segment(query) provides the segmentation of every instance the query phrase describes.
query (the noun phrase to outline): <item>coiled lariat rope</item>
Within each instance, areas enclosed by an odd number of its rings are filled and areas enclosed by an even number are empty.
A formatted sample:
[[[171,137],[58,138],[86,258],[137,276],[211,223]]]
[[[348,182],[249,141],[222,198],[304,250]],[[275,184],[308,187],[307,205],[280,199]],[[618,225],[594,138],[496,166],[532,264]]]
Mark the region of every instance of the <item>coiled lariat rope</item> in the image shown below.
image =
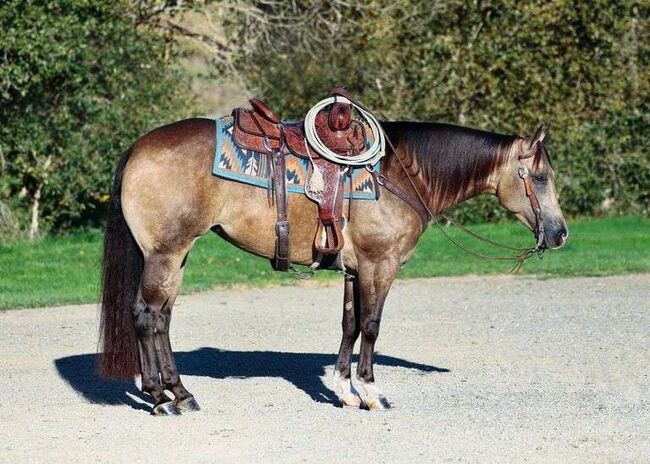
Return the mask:
[[[321,101],[311,108],[305,117],[304,126],[306,140],[313,149],[322,157],[337,164],[351,166],[364,166],[368,165],[373,166],[385,155],[385,135],[378,120],[366,109],[358,103],[340,95],[335,95]],[[353,106],[365,120],[369,127],[370,131],[373,135],[373,143],[364,151],[354,156],[340,155],[329,149],[321,140],[316,131],[316,116],[322,109],[337,102],[349,104]]]

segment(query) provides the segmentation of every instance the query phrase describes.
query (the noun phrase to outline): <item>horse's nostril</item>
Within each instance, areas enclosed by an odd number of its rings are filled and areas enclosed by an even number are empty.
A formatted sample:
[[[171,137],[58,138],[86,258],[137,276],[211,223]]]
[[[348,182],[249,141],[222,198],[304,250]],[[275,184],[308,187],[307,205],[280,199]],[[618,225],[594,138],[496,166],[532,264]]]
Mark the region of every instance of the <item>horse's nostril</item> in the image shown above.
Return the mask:
[[[559,245],[563,245],[565,242],[567,238],[567,233],[566,229],[562,229],[556,233],[556,241],[558,244]]]

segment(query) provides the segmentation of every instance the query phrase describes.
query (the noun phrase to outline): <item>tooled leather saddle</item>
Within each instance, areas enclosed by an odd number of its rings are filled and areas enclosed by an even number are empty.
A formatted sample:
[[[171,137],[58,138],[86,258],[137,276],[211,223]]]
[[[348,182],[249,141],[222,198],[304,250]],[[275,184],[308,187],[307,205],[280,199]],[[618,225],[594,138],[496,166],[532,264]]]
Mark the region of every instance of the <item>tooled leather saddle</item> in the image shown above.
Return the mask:
[[[310,146],[305,137],[304,122],[283,122],[261,99],[253,98],[249,100],[252,109],[238,108],[233,111],[234,120],[233,139],[235,144],[241,148],[267,154],[270,158],[272,183],[277,212],[275,257],[271,261],[274,269],[284,271],[290,268],[290,231],[287,215],[287,194],[285,174],[285,156],[290,152],[299,157],[310,159],[311,163],[306,181],[305,194],[318,205],[319,225],[313,246],[321,256],[338,255],[344,244],[342,229],[344,225],[343,208],[343,188],[345,177],[350,171],[348,167],[334,163],[322,157]],[[357,155],[365,149],[366,133],[363,123],[353,117],[351,103],[335,101],[332,105],[320,111],[315,117],[315,131],[325,146],[339,155],[346,156]],[[331,96],[351,97],[345,88],[337,87],[331,92]]]

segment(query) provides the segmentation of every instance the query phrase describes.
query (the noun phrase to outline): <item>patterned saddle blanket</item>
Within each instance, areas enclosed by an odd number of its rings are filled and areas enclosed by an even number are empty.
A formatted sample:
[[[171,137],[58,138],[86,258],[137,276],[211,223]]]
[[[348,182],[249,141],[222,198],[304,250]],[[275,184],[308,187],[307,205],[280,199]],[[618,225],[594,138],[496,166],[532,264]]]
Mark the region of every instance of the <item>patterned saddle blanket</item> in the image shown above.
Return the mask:
[[[216,119],[216,134],[215,153],[212,172],[215,176],[225,179],[232,180],[267,189],[273,187],[270,179],[268,155],[264,153],[243,149],[235,145],[233,138],[234,119],[231,115]],[[364,167],[354,168],[351,178],[346,176],[344,188],[344,198],[359,200],[376,200],[375,184],[372,176]],[[288,193],[306,194],[304,188],[310,161],[289,153],[286,157],[286,183]],[[379,162],[375,170],[380,173]],[[352,185],[352,189],[350,194],[350,181]]]

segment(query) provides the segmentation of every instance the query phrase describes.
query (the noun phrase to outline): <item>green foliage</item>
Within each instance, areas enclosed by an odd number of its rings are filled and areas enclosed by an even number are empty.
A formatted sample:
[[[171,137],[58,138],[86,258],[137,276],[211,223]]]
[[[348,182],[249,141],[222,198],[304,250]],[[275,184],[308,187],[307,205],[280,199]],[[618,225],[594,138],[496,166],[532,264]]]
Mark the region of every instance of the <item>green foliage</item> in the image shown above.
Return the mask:
[[[305,27],[279,27],[256,52],[239,57],[238,66],[251,86],[284,115],[300,116],[335,84],[344,84],[375,112],[391,119],[410,119],[449,122],[499,132],[526,135],[542,121],[551,121],[553,128],[547,146],[557,172],[561,201],[567,211],[574,214],[637,212],[648,213],[650,150],[647,137],[650,102],[648,7],[631,0],[578,2],[564,0],[521,2],[515,0],[422,2],[417,0],[373,0],[366,2],[339,3],[337,9],[320,2],[307,0],[292,2],[293,13],[282,3],[266,7],[277,14],[293,14],[305,20],[319,18]],[[506,213],[491,200],[481,199],[456,211],[463,219],[500,218]],[[252,34],[245,22],[233,20],[227,30],[234,42]]]
[[[116,160],[145,130],[177,118],[184,108],[179,73],[174,69],[165,38],[149,30],[137,27],[128,3],[120,2],[77,0],[37,1],[8,0],[0,4],[0,148],[3,162],[0,166],[0,198],[16,212],[15,216],[25,222],[38,199],[38,212],[45,225],[60,228],[96,221],[110,191],[111,179]]]
[[[221,77],[235,74],[243,79],[252,93],[262,96],[285,117],[300,117],[334,85],[344,84],[380,116],[392,119],[431,120],[461,124],[499,132],[527,134],[541,121],[550,121],[553,127],[547,145],[556,170],[561,202],[566,212],[575,215],[648,213],[650,182],[650,145],[647,141],[650,113],[650,91],[648,6],[631,0],[580,2],[564,0],[521,2],[515,0],[469,1],[370,0],[363,2],[297,0],[290,2],[262,2],[251,0],[227,2],[131,0],[109,1],[71,0],[6,0],[0,4],[0,237],[14,236],[30,222],[35,211],[43,228],[62,229],[99,222],[106,203],[116,158],[148,129],[191,114],[187,73],[179,68],[173,33],[194,39],[200,48],[212,47],[211,60]],[[479,198],[461,206],[453,213],[462,221],[502,219],[507,213],[492,198]],[[212,18],[193,32],[175,24],[187,11],[190,18]]]
[[[647,214],[650,201],[650,145],[647,139],[650,122],[650,112],[633,108],[619,114],[608,112],[597,121],[586,121],[578,126],[569,127],[565,138],[572,141],[572,146],[560,145],[556,151],[560,173],[560,188],[565,197],[571,200],[566,202],[565,209],[572,213],[587,211],[599,214],[605,212],[610,203],[615,201],[617,210],[630,211],[643,211]]]
[[[0,274],[0,309],[41,306],[69,303],[96,302],[98,292],[102,235],[100,231],[92,230],[58,237],[51,237],[36,242],[18,241],[0,243],[0,269],[12,269]],[[606,275],[636,272],[650,272],[650,256],[646,251],[650,246],[650,220],[633,217],[569,222],[570,238],[565,248],[559,251],[547,251],[542,261],[533,258],[526,262],[521,273],[542,276],[565,276]],[[301,281],[291,274],[273,272],[267,260],[252,256],[211,235],[199,240],[189,255],[182,291],[190,292],[208,289],[217,286],[247,285],[260,286],[271,284],[294,285]],[[425,277],[476,274],[496,274],[508,272],[509,263],[480,260],[466,254],[451,245],[439,231],[432,227],[423,235],[416,252],[400,273],[400,277]],[[532,244],[533,239],[529,231],[519,224],[509,223],[476,225],[472,229],[498,241],[526,246]],[[331,272],[318,272],[316,279],[340,281],[341,275]],[[449,229],[449,233],[475,250],[477,243]],[[502,250],[487,250],[499,254]]]

